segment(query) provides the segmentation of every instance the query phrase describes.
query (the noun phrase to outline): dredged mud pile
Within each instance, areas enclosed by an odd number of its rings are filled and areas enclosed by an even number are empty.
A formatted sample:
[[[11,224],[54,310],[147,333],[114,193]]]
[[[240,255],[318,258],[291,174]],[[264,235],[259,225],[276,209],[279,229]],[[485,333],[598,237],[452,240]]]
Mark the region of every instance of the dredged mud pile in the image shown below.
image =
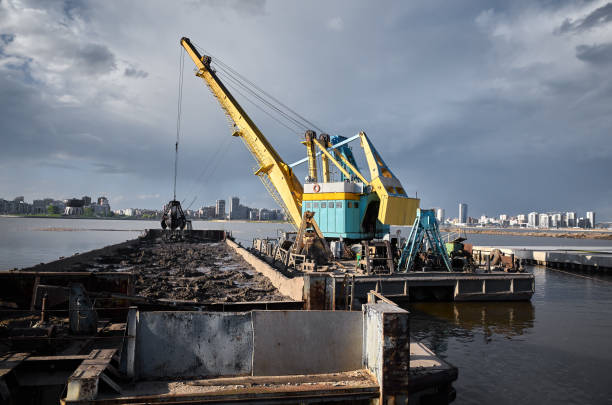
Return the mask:
[[[258,273],[231,248],[224,242],[203,242],[196,238],[183,237],[175,239],[159,238],[142,238],[88,252],[53,262],[38,265],[28,269],[40,271],[105,271],[131,272],[136,275],[135,294],[146,297],[206,302],[278,301],[289,299],[280,294],[265,276]]]
[[[136,257],[130,257],[138,276],[136,287],[136,294],[156,298],[171,298],[185,300],[226,302],[269,300],[282,300],[283,298],[266,277],[258,273],[229,247],[224,242],[196,244],[181,242],[160,243],[155,246],[143,249]]]

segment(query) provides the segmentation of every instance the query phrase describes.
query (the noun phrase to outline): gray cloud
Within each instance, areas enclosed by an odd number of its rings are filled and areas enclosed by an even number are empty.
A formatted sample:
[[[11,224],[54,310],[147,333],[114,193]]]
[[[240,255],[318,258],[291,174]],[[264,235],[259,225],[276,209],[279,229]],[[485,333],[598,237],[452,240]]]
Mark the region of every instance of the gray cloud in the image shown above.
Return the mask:
[[[79,0],[62,0],[63,6],[63,11],[68,18],[72,20],[78,17],[82,17],[86,16],[86,12],[88,8],[85,1]]]
[[[593,45],[580,45],[576,47],[576,56],[579,60],[596,65],[606,65],[612,63],[612,42],[609,43]]]
[[[91,75],[108,73],[116,69],[116,60],[115,55],[105,46],[100,44],[88,43],[77,50],[75,57],[75,63],[80,66],[79,70]]]
[[[102,162],[97,162],[92,165],[95,169],[95,172],[99,173],[108,174],[126,174],[130,172],[124,168],[116,166],[116,165],[108,163]]]
[[[124,70],[124,75],[128,77],[137,78],[145,78],[149,75],[146,71],[137,69],[135,68],[129,67]]]
[[[84,3],[89,22],[83,25],[78,9],[58,27],[55,23],[64,13],[62,3],[52,3],[56,13],[11,11],[15,24],[6,30],[0,14],[0,32],[17,34],[14,41],[4,46],[13,56],[0,54],[0,168],[20,167],[20,180],[2,182],[2,191],[8,195],[22,195],[23,183],[43,194],[75,195],[104,193],[124,196],[118,208],[133,206],[157,207],[171,195],[176,112],[179,36],[186,35],[330,133],[350,136],[364,129],[410,194],[419,193],[424,207],[441,206],[452,216],[459,201],[469,202],[471,214],[517,213],[533,210],[595,209],[601,218],[611,217],[608,173],[612,172],[609,108],[612,103],[612,79],[603,71],[578,62],[576,56],[591,64],[602,63],[602,49],[575,47],[595,41],[583,29],[561,38],[551,32],[563,22],[556,17],[574,12],[575,5],[546,1],[544,6],[529,1],[492,3],[472,0],[459,4],[398,2],[388,8],[365,2],[330,2],[300,3],[281,1],[253,3],[202,2],[195,13],[193,3],[152,2],[146,5],[128,2],[120,9],[108,2]],[[186,58],[183,98],[183,116],[179,160],[178,197],[189,202],[197,195],[197,206],[235,194],[250,205],[274,206],[256,176],[252,175],[255,162],[239,139],[231,137],[224,114],[205,84],[193,74],[193,64]],[[246,110],[287,163],[303,158],[302,133],[296,136],[235,94]],[[342,33],[330,33],[327,27],[330,19],[342,20]],[[29,63],[35,82],[28,79],[23,63],[30,54],[40,58]],[[202,23],[202,15],[222,16]],[[79,47],[75,39],[95,46]],[[100,75],[94,81],[86,69]]]
[[[195,3],[208,7],[215,8],[219,10],[226,9],[231,10],[242,15],[265,15],[266,0],[253,0],[249,1],[233,0],[195,0]]]
[[[7,45],[13,41],[14,41],[15,37],[15,35],[13,34],[0,34],[0,41],[1,41],[6,45]]]
[[[612,3],[607,3],[607,4],[594,10],[585,17],[574,21],[570,19],[565,20],[558,29],[558,32],[563,33],[581,31],[587,30],[612,22]]]

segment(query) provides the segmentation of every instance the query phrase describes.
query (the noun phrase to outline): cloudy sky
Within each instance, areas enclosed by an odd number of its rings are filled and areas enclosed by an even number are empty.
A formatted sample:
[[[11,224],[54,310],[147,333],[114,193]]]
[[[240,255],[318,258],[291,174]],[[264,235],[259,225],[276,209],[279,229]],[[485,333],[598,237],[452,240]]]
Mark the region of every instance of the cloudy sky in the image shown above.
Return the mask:
[[[351,135],[364,130],[410,194],[418,193],[423,207],[442,206],[449,216],[457,216],[457,203],[467,202],[472,216],[535,211],[596,210],[599,220],[612,220],[612,4],[605,1],[414,1],[408,2],[187,0],[183,2],[154,1],[0,0],[0,198],[24,195],[27,201],[41,197],[108,196],[113,208],[142,207],[157,208],[172,197],[173,153],[176,132],[180,37],[186,36],[331,134]],[[178,197],[194,208],[237,194],[249,206],[275,206],[253,173],[254,161],[239,139],[233,138],[222,111],[204,83],[193,74],[193,62],[185,59],[180,146]],[[245,102],[244,106],[288,163],[305,155],[299,137]]]

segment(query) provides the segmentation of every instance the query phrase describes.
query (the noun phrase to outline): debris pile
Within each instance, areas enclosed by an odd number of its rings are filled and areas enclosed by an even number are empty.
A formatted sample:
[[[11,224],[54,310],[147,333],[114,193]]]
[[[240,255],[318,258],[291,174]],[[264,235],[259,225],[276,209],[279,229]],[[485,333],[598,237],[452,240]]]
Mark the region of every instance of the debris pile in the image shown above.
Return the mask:
[[[180,237],[173,237],[174,233],[164,233],[141,238],[45,264],[38,265],[22,271],[34,270],[43,272],[56,271],[66,271],[81,272],[86,271],[131,273],[135,275],[134,294],[155,299],[183,300],[206,303],[213,302],[274,301],[288,300],[277,291],[266,277],[256,272],[253,268],[222,241],[211,242],[201,238],[194,231],[194,235],[184,234]]]

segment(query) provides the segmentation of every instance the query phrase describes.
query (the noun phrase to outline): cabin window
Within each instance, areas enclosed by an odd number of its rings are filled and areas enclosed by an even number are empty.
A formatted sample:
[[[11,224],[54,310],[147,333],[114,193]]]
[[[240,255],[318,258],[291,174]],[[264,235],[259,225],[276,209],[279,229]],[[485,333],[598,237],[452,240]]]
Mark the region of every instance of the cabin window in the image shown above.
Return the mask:
[[[319,203],[316,203],[315,201],[314,206],[315,209],[319,208]]]
[[[306,208],[309,209],[311,208],[311,203],[306,203]]]
[[[348,208],[352,208],[352,202],[349,201],[347,204],[348,204],[347,207]]]
[[[342,208],[342,202],[336,202],[336,208]]]
[[[321,203],[321,208],[326,208],[326,203],[324,202]]]
[[[354,204],[354,208],[358,208],[358,202],[355,202]]]
[[[334,202],[330,202],[329,204],[329,208],[334,208]]]

